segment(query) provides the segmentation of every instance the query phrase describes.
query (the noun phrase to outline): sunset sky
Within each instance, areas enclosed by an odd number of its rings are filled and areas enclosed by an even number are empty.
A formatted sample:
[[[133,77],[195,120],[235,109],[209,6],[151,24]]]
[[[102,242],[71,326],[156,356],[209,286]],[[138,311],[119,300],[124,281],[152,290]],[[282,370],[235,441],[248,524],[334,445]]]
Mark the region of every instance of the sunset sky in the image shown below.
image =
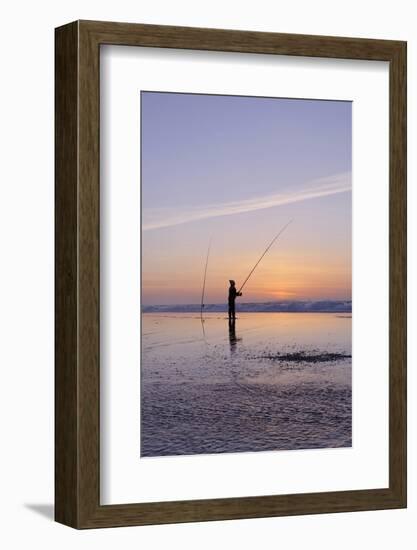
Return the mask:
[[[141,92],[142,216],[142,293],[143,305],[200,303],[205,259],[210,238],[212,242],[207,274],[205,304],[227,301],[228,279],[235,279],[239,286],[273,237],[290,218],[294,220],[264,258],[245,287],[241,302],[289,300],[351,299],[351,102]]]

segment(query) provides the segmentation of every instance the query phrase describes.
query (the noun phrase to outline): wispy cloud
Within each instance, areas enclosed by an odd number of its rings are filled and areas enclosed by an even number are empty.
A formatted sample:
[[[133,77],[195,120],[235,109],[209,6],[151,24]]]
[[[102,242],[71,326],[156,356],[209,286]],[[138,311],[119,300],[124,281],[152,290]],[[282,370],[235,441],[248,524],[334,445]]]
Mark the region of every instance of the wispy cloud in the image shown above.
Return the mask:
[[[312,181],[294,191],[290,191],[256,197],[239,201],[205,205],[200,207],[166,208],[143,209],[143,220],[142,229],[146,231],[188,223],[221,216],[227,216],[271,208],[302,201],[343,193],[351,190],[351,174],[348,172]]]

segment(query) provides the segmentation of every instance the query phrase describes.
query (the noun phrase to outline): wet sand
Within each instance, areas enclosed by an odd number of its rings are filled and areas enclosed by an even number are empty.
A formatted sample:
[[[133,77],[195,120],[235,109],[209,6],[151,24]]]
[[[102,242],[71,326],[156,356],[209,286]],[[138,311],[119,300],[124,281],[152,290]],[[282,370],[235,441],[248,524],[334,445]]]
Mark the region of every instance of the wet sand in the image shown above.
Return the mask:
[[[241,313],[234,326],[230,327],[224,313],[207,313],[203,324],[196,313],[144,313],[142,318],[141,415],[141,456],[156,456],[305,449],[337,447],[350,447],[352,439],[351,428],[351,316],[324,313]]]

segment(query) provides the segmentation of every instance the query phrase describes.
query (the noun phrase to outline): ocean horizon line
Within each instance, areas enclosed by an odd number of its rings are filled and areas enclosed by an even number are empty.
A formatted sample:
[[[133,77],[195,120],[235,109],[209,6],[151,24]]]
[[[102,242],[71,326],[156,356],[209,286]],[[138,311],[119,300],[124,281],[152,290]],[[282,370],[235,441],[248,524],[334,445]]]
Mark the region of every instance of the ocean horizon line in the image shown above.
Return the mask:
[[[243,313],[256,312],[297,312],[348,313],[352,313],[352,300],[318,300],[314,301],[302,300],[298,300],[287,301],[251,302],[242,302],[237,305],[237,310]],[[145,305],[141,307],[142,313],[147,313],[170,312],[168,313],[188,312],[192,313],[201,311],[201,304],[166,304],[164,305]],[[227,303],[217,303],[215,304],[204,304],[203,311],[207,313],[227,312],[228,308]]]

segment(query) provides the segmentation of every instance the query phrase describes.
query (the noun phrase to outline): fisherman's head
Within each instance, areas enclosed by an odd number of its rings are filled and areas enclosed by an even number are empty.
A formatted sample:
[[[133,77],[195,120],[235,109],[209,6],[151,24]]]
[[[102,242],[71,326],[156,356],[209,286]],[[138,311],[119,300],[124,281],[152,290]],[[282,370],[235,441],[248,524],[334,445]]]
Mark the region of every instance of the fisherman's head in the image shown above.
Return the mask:
[[[235,281],[233,280],[229,280],[230,285],[233,287],[235,286]]]

